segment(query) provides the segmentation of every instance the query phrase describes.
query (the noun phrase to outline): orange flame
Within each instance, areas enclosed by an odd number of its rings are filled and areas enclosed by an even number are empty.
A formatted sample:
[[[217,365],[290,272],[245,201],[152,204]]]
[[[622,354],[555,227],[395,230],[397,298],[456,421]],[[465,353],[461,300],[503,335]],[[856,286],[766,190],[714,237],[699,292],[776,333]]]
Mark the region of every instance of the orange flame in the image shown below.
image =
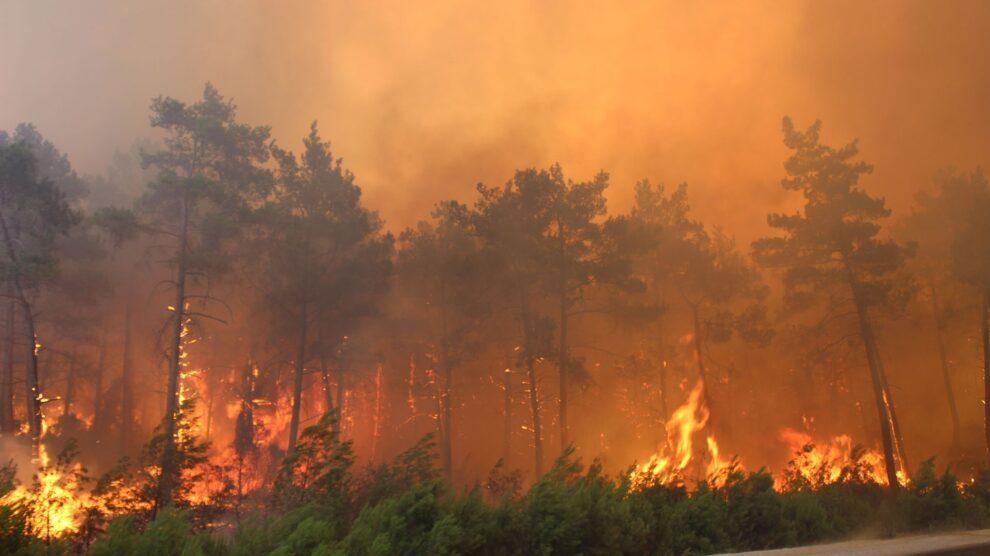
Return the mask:
[[[784,477],[778,478],[777,487],[783,488],[786,482],[803,481],[815,486],[835,483],[853,479],[865,480],[884,485],[888,483],[884,467],[884,458],[878,450],[865,448],[855,444],[849,435],[838,435],[824,441],[814,442],[810,434],[787,428],[779,432],[779,437],[789,448],[794,457],[789,464]],[[907,483],[906,474],[901,470],[897,470],[898,481],[903,485]]]
[[[667,443],[645,463],[637,467],[633,472],[631,477],[634,483],[653,482],[668,484],[682,478],[695,456],[693,439],[695,434],[701,431],[707,426],[710,412],[703,402],[704,384],[700,379],[689,394],[687,400],[675,410],[666,424]],[[715,478],[721,475],[732,466],[732,462],[721,459],[717,442],[713,435],[709,435],[705,446],[710,460],[705,469],[706,477]]]

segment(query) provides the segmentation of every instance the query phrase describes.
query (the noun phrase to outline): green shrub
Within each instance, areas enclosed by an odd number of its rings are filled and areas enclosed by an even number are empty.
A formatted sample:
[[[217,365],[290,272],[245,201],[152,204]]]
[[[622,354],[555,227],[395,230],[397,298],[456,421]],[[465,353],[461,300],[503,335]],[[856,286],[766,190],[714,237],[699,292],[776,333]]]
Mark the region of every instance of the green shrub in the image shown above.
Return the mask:
[[[224,546],[203,533],[195,533],[192,529],[187,513],[166,509],[150,522],[143,531],[137,529],[134,516],[127,516],[113,520],[110,524],[107,533],[93,544],[89,552],[91,556],[133,555],[138,556],[196,556],[219,555],[224,553]]]

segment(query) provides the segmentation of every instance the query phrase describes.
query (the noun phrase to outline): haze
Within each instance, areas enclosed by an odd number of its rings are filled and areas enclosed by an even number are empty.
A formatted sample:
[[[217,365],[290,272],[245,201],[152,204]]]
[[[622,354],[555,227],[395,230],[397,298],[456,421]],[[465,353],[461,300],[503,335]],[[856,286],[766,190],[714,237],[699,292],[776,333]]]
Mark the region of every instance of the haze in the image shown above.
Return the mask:
[[[410,2],[122,2],[6,2],[0,11],[5,53],[0,63],[0,130],[31,120],[84,172],[101,173],[114,149],[127,149],[132,139],[149,136],[148,103],[158,93],[191,99],[209,80],[239,105],[243,121],[269,125],[282,146],[295,148],[314,118],[393,230],[409,225],[441,196],[467,197],[476,182],[503,183],[515,168],[560,162],[572,176],[584,177],[602,168],[613,174],[612,207],[626,209],[634,181],[645,177],[670,183],[689,182],[696,211],[745,239],[764,224],[763,213],[781,204],[779,120],[786,113],[801,122],[822,118],[834,143],[859,138],[866,157],[877,166],[869,185],[887,196],[894,209],[905,208],[915,190],[924,186],[940,166],[972,167],[984,163],[990,144],[989,6],[984,2],[744,2],[740,3],[614,2],[431,2],[429,8]],[[762,210],[739,211],[739,203],[756,203]]]

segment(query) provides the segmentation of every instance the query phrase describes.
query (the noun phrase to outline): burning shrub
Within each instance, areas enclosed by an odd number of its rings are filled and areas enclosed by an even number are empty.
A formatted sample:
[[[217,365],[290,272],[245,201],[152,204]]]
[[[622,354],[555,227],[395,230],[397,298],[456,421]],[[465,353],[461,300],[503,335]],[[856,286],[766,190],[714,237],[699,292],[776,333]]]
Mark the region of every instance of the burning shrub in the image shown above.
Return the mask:
[[[0,498],[0,502],[15,524],[22,523],[24,533],[49,542],[76,532],[86,499],[82,494],[82,486],[87,480],[84,469],[76,461],[77,451],[75,443],[70,441],[52,463],[43,444],[40,448],[37,471],[32,475],[31,486],[16,485],[13,476],[13,467],[4,468],[10,477],[5,479],[7,492]]]
[[[42,545],[42,541],[32,533],[29,521],[30,515],[30,509],[21,501],[12,501],[7,497],[15,491],[15,481],[16,467],[10,462],[0,468],[0,553],[11,554],[21,551],[27,551],[30,547]]]

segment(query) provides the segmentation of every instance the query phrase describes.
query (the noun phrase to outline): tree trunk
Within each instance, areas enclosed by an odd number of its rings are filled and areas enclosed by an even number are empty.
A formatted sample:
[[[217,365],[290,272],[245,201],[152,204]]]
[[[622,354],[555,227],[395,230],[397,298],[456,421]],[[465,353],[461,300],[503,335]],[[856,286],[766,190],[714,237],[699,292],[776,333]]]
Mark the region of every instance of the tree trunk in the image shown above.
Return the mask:
[[[452,458],[452,428],[451,387],[453,372],[450,364],[445,361],[442,365],[443,373],[442,386],[440,394],[441,410],[441,451],[442,465],[446,476],[449,482],[453,480]]]
[[[957,405],[952,384],[949,364],[943,337],[944,324],[941,318],[937,290],[933,281],[931,285],[932,300],[935,323],[935,336],[938,353],[940,360],[946,396],[952,424],[952,447],[955,452],[959,452],[961,445],[960,423]]]
[[[859,321],[862,339],[864,343],[878,415],[886,474],[891,492],[898,490],[899,484],[897,477],[892,434],[892,424],[889,412],[889,401],[885,395],[873,330],[870,322],[865,303],[861,296],[859,285],[848,262],[845,267],[848,281],[856,308]]]
[[[538,480],[543,475],[543,453],[540,403],[536,371],[533,338],[535,332],[530,312],[526,293],[520,289],[521,307],[525,352],[524,356],[527,372],[527,378],[529,382],[530,405],[532,416],[534,451],[534,467],[535,475],[534,480]]]
[[[335,407],[338,412],[338,417],[335,423],[336,431],[339,435],[343,430],[343,424],[345,416],[344,412],[345,410],[344,404],[345,394],[345,376],[343,356],[336,372],[336,389],[335,394],[336,402]]]
[[[693,344],[695,352],[699,378],[702,382],[702,399],[707,407],[709,412],[709,426],[713,426],[715,412],[712,405],[709,393],[709,386],[707,376],[707,371],[704,359],[702,333],[700,320],[699,309],[697,305],[692,305],[693,325]]]
[[[68,364],[66,376],[66,385],[63,400],[63,417],[67,417],[71,411],[72,398],[74,393],[75,379],[75,356],[71,354],[68,358]]]
[[[94,380],[93,418],[92,425],[93,429],[100,435],[99,438],[105,438],[103,428],[104,424],[103,401],[103,379],[106,350],[106,333],[104,329],[101,334]]]
[[[168,377],[166,393],[166,407],[164,421],[164,436],[165,440],[162,452],[157,498],[154,513],[171,505],[173,501],[173,493],[178,473],[176,430],[179,413],[179,384],[180,380],[183,333],[186,319],[185,315],[187,268],[188,234],[189,214],[188,200],[183,199],[179,240],[175,286],[175,299],[173,309],[174,317],[170,342]]]
[[[132,345],[132,332],[133,308],[132,293],[130,287],[126,293],[123,338],[120,385],[121,383],[120,420],[120,448],[126,452],[133,441],[134,425],[134,410],[132,380],[132,366],[133,362]]]
[[[659,434],[662,438],[654,437],[654,444],[659,446],[660,442],[669,445],[669,439],[666,433],[666,424],[669,417],[669,405],[667,386],[667,369],[664,318],[665,303],[663,291],[660,285],[660,279],[655,276],[654,281],[657,292],[656,301],[658,309],[661,313],[657,316],[656,337],[656,347],[658,371],[658,377],[660,392],[660,410],[661,420],[657,427],[653,427],[655,435]]]
[[[503,463],[507,469],[510,463],[511,449],[512,425],[512,400],[511,367],[507,366],[502,373],[503,377],[503,416],[504,420],[503,435]]]
[[[7,305],[6,315],[5,340],[6,347],[4,354],[2,376],[0,380],[0,433],[12,433],[16,432],[14,417],[14,376],[15,320],[16,304],[11,300]],[[8,295],[12,296],[12,285],[8,282],[7,291]]]
[[[372,436],[371,459],[372,463],[376,461],[377,449],[380,437],[383,405],[383,394],[382,390],[383,372],[383,365],[385,364],[380,362],[377,366],[375,380],[375,399],[374,418]]]
[[[448,319],[447,292],[447,285],[444,275],[440,272],[438,292],[439,296],[440,326],[440,358],[439,365],[442,376],[440,378],[440,423],[441,461],[447,481],[453,482],[452,456],[452,399],[451,395],[453,378],[453,367],[450,354],[450,340]]]
[[[560,446],[561,454],[567,449],[570,443],[567,408],[568,408],[568,393],[570,368],[568,342],[568,317],[565,297],[562,295],[560,305],[559,371],[559,406]]]
[[[558,285],[559,303],[559,335],[558,358],[559,388],[559,414],[560,440],[560,450],[563,454],[570,444],[567,414],[569,377],[570,367],[568,337],[568,308],[566,251],[565,230],[562,222],[558,219],[559,265],[559,281]]]
[[[11,278],[14,288],[13,292],[24,316],[26,347],[28,351],[26,361],[26,413],[32,445],[33,457],[37,458],[40,453],[40,446],[43,424],[41,405],[43,397],[39,387],[38,356],[39,347],[33,313],[19,275],[15,272]],[[4,215],[0,214],[0,230],[2,234],[9,261],[17,266],[19,258]]]
[[[301,304],[300,315],[299,341],[295,365],[292,412],[290,427],[288,449],[289,453],[293,452],[295,447],[299,430],[304,372],[304,368],[306,355],[308,323],[307,305],[305,302]]]
[[[874,346],[885,399],[887,403],[890,416],[894,442],[895,453],[900,463],[902,469],[906,470],[910,469],[907,457],[903,438],[892,395],[883,360],[879,352],[879,348],[875,340]]]
[[[207,402],[205,414],[206,423],[205,430],[205,439],[210,440],[212,436],[212,429],[214,413],[214,403],[216,399],[217,379],[215,371],[206,371],[207,387]]]
[[[984,414],[986,439],[988,451],[990,451],[990,321],[988,321],[988,311],[990,311],[990,290],[983,292],[980,317],[981,321],[981,329],[983,352],[984,384]]]
[[[324,413],[330,413],[334,408],[332,386],[329,366],[328,368],[325,355],[321,354],[320,357],[320,371],[322,384],[324,392]]]
[[[541,425],[540,404],[537,386],[537,378],[535,368],[535,363],[532,357],[527,357],[526,363],[527,367],[527,374],[530,385],[530,404],[532,412],[533,435],[535,460],[534,465],[535,479],[539,479],[543,473],[543,453],[541,433]]]
[[[38,352],[40,348],[35,331],[35,323],[30,304],[22,294],[21,301],[22,312],[25,316],[25,336],[27,351],[26,399],[27,407],[27,416],[32,444],[33,454],[35,458],[39,457],[41,438],[43,431],[43,419],[41,406],[43,398],[39,382]]]

